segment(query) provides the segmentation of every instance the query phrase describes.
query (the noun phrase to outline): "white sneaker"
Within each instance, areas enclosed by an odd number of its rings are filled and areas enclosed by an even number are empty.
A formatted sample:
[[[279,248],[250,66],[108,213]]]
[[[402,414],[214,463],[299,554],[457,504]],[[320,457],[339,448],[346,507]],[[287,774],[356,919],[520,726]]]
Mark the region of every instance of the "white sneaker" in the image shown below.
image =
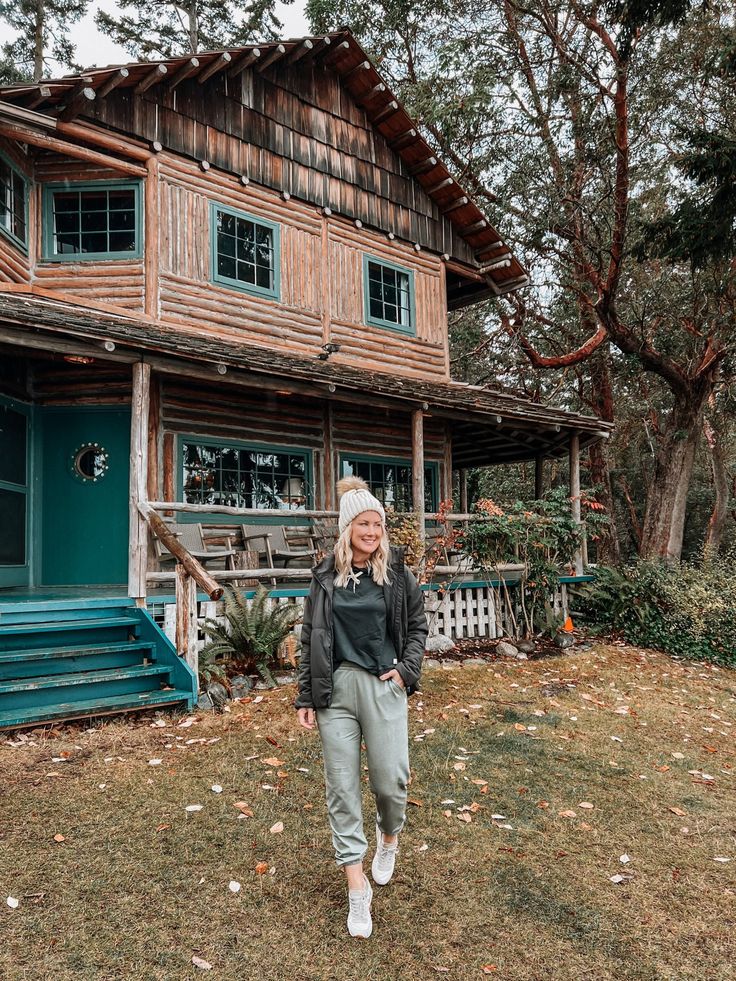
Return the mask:
[[[347,926],[351,937],[370,938],[372,931],[372,920],[370,911],[372,899],[372,889],[367,878],[364,878],[365,884],[364,891],[349,890],[348,894],[349,902],[349,911],[347,921]]]
[[[383,834],[377,824],[376,826],[377,849],[373,859],[371,871],[374,882],[379,885],[384,885],[388,883],[392,877],[394,870],[396,857],[398,849],[398,839],[390,845],[385,845],[383,839]]]

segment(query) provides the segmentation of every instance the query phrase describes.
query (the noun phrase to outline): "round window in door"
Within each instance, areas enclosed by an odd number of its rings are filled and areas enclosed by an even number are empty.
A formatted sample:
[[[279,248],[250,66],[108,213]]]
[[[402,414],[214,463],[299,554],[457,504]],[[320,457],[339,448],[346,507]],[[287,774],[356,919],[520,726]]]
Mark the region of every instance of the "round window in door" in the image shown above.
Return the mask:
[[[82,482],[96,482],[104,478],[109,468],[109,455],[106,449],[98,443],[84,443],[72,455],[72,474]]]

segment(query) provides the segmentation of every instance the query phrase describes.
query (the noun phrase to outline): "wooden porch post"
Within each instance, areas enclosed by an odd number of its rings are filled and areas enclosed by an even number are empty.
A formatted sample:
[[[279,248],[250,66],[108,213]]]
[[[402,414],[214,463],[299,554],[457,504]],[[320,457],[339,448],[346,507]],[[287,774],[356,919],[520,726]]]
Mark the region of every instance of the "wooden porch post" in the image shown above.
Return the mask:
[[[570,435],[569,450],[570,492],[572,519],[577,525],[581,525],[580,477],[580,442],[578,433],[574,432]],[[582,550],[578,549],[574,556],[574,570],[576,575],[583,575],[583,559]]]
[[[544,490],[544,460],[543,456],[539,455],[535,459],[535,473],[534,496],[535,500],[539,500],[543,496]]]
[[[132,390],[129,500],[129,551],[128,588],[129,596],[135,599],[138,606],[146,606],[146,582],[148,551],[147,525],[137,506],[147,500],[148,456],[148,429],[151,369],[147,363],[135,362],[132,371]]]
[[[459,507],[459,511],[464,514],[468,514],[468,496],[467,473],[467,469],[462,467],[459,471],[459,492],[460,498]]]
[[[177,562],[175,571],[176,575],[175,591],[176,599],[176,631],[175,644],[178,654],[185,659],[198,678],[197,593],[195,580],[181,563]]]
[[[418,519],[419,532],[421,541],[424,542],[426,533],[425,524],[424,468],[423,410],[419,408],[412,412],[412,499],[413,507]]]

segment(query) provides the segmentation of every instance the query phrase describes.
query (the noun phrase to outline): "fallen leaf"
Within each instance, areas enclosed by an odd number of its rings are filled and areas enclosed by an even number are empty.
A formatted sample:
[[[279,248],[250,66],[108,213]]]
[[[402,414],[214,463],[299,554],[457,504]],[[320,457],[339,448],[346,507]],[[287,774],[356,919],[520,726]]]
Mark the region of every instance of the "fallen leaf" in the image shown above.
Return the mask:
[[[675,759],[681,760],[685,758],[683,753],[679,752],[673,752],[671,756]]]
[[[687,812],[677,807],[671,806],[673,807],[669,807],[670,811],[680,817],[687,816]]]
[[[622,875],[619,873],[610,877],[611,882],[618,886],[623,882],[627,882],[631,879],[631,875]]]
[[[448,810],[444,810],[443,813],[443,815],[447,818],[453,817],[452,816],[452,811]]]
[[[60,834],[55,834],[53,840],[59,843],[63,842],[66,840],[64,835]]]
[[[212,970],[212,965],[205,960],[195,955],[192,958],[192,964],[202,970],[206,970],[207,971]]]
[[[416,799],[408,798],[406,803],[413,805],[417,807],[422,807],[424,803],[420,800]]]
[[[725,857],[717,856],[719,857],[714,857],[713,861],[720,863],[727,863],[733,860],[729,857]]]
[[[170,829],[171,826],[168,824],[159,824],[156,829],[157,833],[165,830]]]
[[[203,810],[203,805],[197,804],[189,805],[184,808],[188,812],[197,812]]]
[[[573,818],[577,816],[575,811],[571,809],[565,809],[567,810],[562,810],[558,812],[560,817],[561,816],[569,818]]]
[[[280,743],[274,738],[270,736],[266,736],[266,740],[267,742],[275,747],[280,748]]]
[[[526,727],[523,724],[517,723],[514,724],[514,729],[518,731],[522,732],[526,731]]]
[[[628,864],[631,860],[630,856],[625,853],[620,856],[619,861],[623,864]]]
[[[162,764],[163,760],[160,758],[149,759],[148,764],[150,766],[157,766]]]
[[[275,834],[281,834],[284,830],[284,825],[282,821],[279,821],[270,827],[270,833]]]
[[[11,896],[8,896],[6,901],[7,905],[12,909],[18,908],[19,904],[19,900]]]
[[[491,815],[492,820],[506,820],[506,816],[502,814],[498,813],[496,813]]]
[[[455,762],[453,765],[453,769],[456,771],[464,771],[468,765],[464,762]]]
[[[283,765],[285,761],[279,759],[275,757],[271,757],[261,760],[264,764],[270,767],[279,767]]]
[[[546,809],[549,807],[549,803],[545,800],[542,800],[538,801],[536,806],[541,809]]]
[[[235,880],[230,880],[228,887],[231,892],[235,894],[241,890],[241,883]]]
[[[481,786],[485,785],[489,782],[487,780],[479,778],[476,778],[471,781],[474,785]]]
[[[487,975],[493,973],[497,970],[496,966],[493,964],[486,964],[481,967],[482,973]]]
[[[269,868],[268,863],[261,861],[256,864],[255,870],[258,875],[262,875],[268,872]]]
[[[584,809],[593,809],[595,805],[591,803],[586,801],[584,801],[579,803],[579,806]]]

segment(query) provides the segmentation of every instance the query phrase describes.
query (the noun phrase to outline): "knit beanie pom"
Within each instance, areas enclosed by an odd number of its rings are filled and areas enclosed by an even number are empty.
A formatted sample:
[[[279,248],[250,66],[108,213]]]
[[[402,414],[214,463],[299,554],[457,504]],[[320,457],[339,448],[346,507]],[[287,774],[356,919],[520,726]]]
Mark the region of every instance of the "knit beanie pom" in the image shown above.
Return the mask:
[[[349,526],[353,519],[365,511],[374,511],[379,514],[383,523],[385,524],[385,513],[383,505],[371,492],[365,480],[357,476],[346,476],[338,482],[337,489],[340,505],[338,526],[341,534]]]

